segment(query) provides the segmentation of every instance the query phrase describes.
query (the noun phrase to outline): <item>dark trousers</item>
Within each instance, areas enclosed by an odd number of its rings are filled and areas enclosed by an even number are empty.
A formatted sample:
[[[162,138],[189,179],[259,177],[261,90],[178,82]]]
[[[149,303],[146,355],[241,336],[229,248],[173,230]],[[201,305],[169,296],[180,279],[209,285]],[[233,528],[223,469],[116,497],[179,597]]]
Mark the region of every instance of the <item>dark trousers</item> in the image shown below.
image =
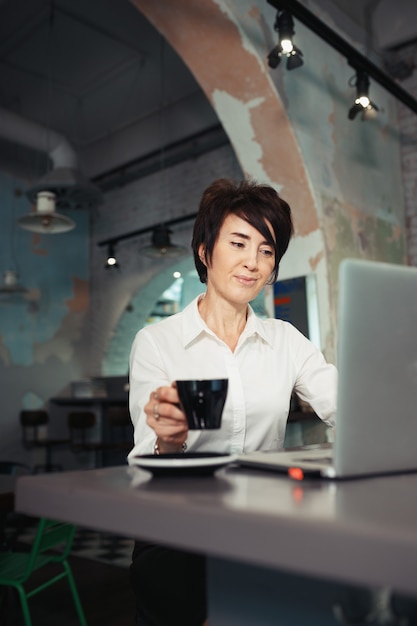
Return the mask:
[[[202,626],[207,616],[206,587],[206,561],[204,556],[138,541],[135,545],[130,570],[130,580],[136,599],[136,626]]]

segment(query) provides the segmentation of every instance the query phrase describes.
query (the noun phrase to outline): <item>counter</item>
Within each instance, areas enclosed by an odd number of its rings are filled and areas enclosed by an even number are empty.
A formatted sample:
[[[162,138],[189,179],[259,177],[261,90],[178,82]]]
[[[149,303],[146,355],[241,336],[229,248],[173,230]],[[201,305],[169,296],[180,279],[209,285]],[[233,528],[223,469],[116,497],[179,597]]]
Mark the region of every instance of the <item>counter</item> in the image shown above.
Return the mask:
[[[277,609],[275,595],[267,592],[270,582],[253,591],[249,611],[241,591],[254,580],[274,580],[273,588],[289,580],[298,593],[320,580],[321,587],[313,598],[327,597],[329,585],[348,584],[387,588],[417,597],[417,474],[337,482],[314,481],[296,482],[279,475],[231,467],[220,470],[212,478],[152,478],[148,472],[135,468],[117,467],[104,469],[25,477],[18,479],[15,510],[29,514],[63,519],[80,525],[206,553],[210,558],[211,614],[217,618],[210,625],[229,626],[231,602],[236,623],[249,624],[261,610],[266,620],[255,624],[276,624],[274,613],[289,602],[289,612],[296,622],[299,618],[296,600],[290,601],[287,590]],[[228,597],[218,586],[224,572],[227,572]],[[324,626],[328,623],[320,612],[317,624]]]

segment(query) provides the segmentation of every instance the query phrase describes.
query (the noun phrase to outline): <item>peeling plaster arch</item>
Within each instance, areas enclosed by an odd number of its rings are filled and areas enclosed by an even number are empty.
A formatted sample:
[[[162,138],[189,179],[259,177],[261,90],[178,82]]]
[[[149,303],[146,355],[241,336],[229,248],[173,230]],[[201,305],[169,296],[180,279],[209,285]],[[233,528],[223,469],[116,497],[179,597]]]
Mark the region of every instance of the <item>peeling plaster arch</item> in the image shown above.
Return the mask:
[[[313,236],[319,243],[318,253],[321,259],[321,270],[317,278],[323,299],[321,309],[326,312],[329,302],[329,289],[326,246],[310,181],[295,133],[271,76],[266,60],[266,48],[270,43],[273,28],[265,18],[265,12],[274,13],[264,0],[208,0],[198,3],[193,0],[172,0],[168,3],[160,3],[153,0],[130,0],[167,40],[188,67],[211,103],[228,136],[245,175],[263,183],[270,183],[292,206],[296,241],[299,237],[305,242]],[[329,316],[322,318],[321,334],[324,339],[331,333]],[[307,250],[305,264],[309,262]]]
[[[266,3],[246,0],[207,0],[203,3],[197,3],[192,0],[172,0],[168,3],[158,3],[151,0],[131,0],[167,40],[191,71],[211,103],[229,138],[244,172],[250,177],[274,186],[293,207],[296,233],[304,236],[319,228],[316,206],[310,187],[308,175],[291,123],[270,75],[270,70],[266,62],[264,48],[258,49],[259,41],[264,42],[264,22],[259,14]]]

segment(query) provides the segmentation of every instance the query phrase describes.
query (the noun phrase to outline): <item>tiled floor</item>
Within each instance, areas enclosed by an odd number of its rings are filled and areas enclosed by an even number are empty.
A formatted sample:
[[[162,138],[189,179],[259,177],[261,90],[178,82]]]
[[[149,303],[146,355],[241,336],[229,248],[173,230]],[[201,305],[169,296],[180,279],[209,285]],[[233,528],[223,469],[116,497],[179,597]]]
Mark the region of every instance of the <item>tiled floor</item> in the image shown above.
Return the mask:
[[[78,528],[72,548],[72,554],[85,558],[93,559],[98,561],[123,567],[128,567],[131,562],[131,558],[133,547],[133,540],[118,536],[106,533],[101,533],[88,529]]]
[[[131,556],[133,548],[133,540],[107,533],[98,532],[94,530],[78,527],[76,533],[71,552],[72,555],[77,556],[120,567],[129,567],[131,560]],[[32,518],[14,520],[6,529],[6,534],[13,537],[14,541],[30,545],[33,541],[34,535],[36,531],[36,521]]]
[[[69,560],[88,626],[133,626],[135,611],[135,598],[130,585],[128,567],[115,565],[126,558],[120,555],[130,553],[130,548],[126,552],[125,545],[119,544],[116,549],[116,543],[110,545],[105,536],[98,538],[96,533],[82,530],[78,533],[82,540],[78,547],[85,558],[71,553]],[[68,580],[60,580],[54,585],[31,597],[29,603],[33,626],[79,626],[79,621],[76,614],[73,600],[68,588]],[[21,605],[15,590],[8,589],[0,604],[0,626],[25,626]],[[34,574],[30,584],[34,585],[43,582],[46,571],[39,570]],[[20,549],[24,544],[20,542],[15,546]],[[26,537],[28,541],[31,535],[27,533]]]

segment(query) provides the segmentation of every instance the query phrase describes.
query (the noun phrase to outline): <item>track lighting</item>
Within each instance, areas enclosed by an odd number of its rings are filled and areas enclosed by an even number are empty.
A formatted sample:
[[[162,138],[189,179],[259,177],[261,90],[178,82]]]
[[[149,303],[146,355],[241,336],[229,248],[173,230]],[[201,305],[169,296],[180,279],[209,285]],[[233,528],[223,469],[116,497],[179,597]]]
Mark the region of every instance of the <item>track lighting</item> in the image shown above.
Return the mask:
[[[105,267],[106,269],[119,268],[119,266],[115,253],[115,245],[111,243],[108,246],[107,260],[106,261]]]
[[[150,246],[146,246],[140,249],[141,254],[150,258],[159,258],[176,257],[181,256],[187,253],[187,250],[183,247],[171,243],[170,236],[172,232],[166,225],[160,225],[155,227],[152,234],[152,243]]]
[[[357,72],[359,68],[367,73],[370,78],[375,81],[397,99],[415,113],[417,113],[417,99],[400,86],[399,82],[390,76],[377,65],[371,61],[369,57],[362,54],[319,19],[314,13],[307,9],[305,5],[311,3],[301,2],[294,0],[267,0],[268,3],[278,11],[282,11],[284,8],[288,10],[296,20],[304,25],[312,32],[334,49],[338,51]],[[271,65],[271,67],[276,67],[276,65]]]
[[[115,254],[115,247],[119,242],[138,237],[148,233],[152,233],[152,245],[143,247],[139,251],[140,254],[154,259],[163,258],[179,257],[190,253],[186,247],[171,243],[170,236],[172,232],[168,226],[183,223],[195,219],[197,213],[188,215],[183,215],[165,222],[164,224],[150,226],[98,242],[98,246],[107,246],[108,254],[105,268],[118,267],[118,265]]]
[[[370,82],[367,72],[357,70],[356,75],[348,82],[352,86],[356,86],[357,94],[355,101],[348,113],[348,118],[353,120],[359,112],[362,112],[362,121],[375,118],[377,115],[378,107],[368,97]]]
[[[289,11],[284,10],[282,11],[277,11],[276,18],[274,26],[274,30],[278,32],[279,38],[279,42],[268,55],[268,63],[271,68],[275,69],[280,64],[282,56],[287,57],[287,62],[286,66],[288,70],[295,69],[303,65],[302,53],[300,49],[295,46],[293,42],[293,37],[295,33],[294,28],[294,24],[292,16]]]

